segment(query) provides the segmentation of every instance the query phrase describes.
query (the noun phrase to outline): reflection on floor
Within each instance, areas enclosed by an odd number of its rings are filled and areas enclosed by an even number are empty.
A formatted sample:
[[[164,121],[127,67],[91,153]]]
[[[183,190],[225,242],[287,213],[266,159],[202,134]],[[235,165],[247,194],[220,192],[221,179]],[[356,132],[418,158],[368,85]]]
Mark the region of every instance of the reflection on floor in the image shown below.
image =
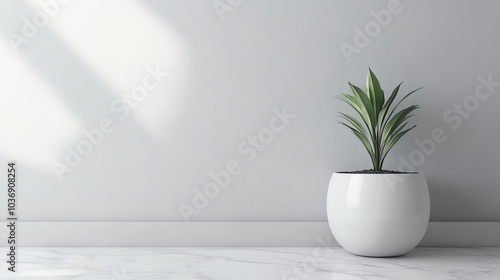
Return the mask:
[[[0,279],[43,279],[52,280],[73,279],[111,280],[208,279],[236,280],[243,279],[261,280],[274,279],[332,279],[346,280],[363,279],[370,280],[393,279],[400,280],[423,279],[427,280],[438,279],[472,279],[476,280],[491,279],[500,280],[500,248],[418,248],[404,256],[393,258],[365,258],[350,254],[339,248],[169,248],[91,247],[93,248],[18,248],[17,273],[7,271],[4,252],[1,256],[2,260]]]

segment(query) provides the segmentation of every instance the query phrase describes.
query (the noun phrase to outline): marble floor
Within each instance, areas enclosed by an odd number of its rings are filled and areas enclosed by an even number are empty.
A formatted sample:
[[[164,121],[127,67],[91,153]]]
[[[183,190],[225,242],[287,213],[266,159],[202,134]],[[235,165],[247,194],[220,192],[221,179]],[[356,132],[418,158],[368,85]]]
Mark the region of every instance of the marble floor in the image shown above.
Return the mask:
[[[404,256],[393,258],[366,258],[353,255],[338,247],[330,248],[296,247],[284,248],[178,248],[159,247],[135,248],[112,247],[72,248],[19,248],[17,253],[18,257],[17,273],[8,272],[5,260],[5,247],[2,248],[0,279],[16,279],[79,280],[84,279],[101,280],[148,280],[171,279],[187,280],[191,279],[244,280],[288,279],[293,280],[317,279],[354,280],[358,279],[371,280],[394,279],[409,280],[413,279],[424,280],[440,279],[447,280],[461,279],[480,280],[487,279],[500,280],[500,248],[418,248]]]

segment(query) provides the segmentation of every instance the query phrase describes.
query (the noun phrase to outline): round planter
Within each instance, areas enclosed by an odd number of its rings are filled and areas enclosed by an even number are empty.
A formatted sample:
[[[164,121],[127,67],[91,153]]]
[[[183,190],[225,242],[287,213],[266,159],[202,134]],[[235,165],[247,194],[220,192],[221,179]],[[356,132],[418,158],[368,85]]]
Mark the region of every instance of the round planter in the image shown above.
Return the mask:
[[[428,225],[430,210],[430,203],[429,192],[425,177],[422,173],[386,174],[357,174],[333,173],[329,185],[327,197],[327,212],[329,225],[334,236],[342,247],[353,254],[374,257],[386,257],[402,255],[416,247],[423,237]]]

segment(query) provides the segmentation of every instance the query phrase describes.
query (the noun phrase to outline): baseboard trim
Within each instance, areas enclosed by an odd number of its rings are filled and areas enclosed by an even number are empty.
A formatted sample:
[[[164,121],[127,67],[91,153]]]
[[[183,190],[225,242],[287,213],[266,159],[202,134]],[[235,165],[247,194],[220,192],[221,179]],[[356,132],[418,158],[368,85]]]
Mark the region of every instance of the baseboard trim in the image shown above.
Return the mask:
[[[24,247],[101,246],[173,246],[177,247],[208,246],[268,246],[277,247],[324,246],[323,242],[328,240],[328,246],[338,246],[331,235],[327,222],[193,222],[189,223],[179,222],[19,222],[17,232],[18,246]],[[432,246],[437,247],[458,246],[462,247],[479,246],[500,246],[500,222],[431,222],[424,238],[418,246]],[[5,231],[0,244],[5,247]]]

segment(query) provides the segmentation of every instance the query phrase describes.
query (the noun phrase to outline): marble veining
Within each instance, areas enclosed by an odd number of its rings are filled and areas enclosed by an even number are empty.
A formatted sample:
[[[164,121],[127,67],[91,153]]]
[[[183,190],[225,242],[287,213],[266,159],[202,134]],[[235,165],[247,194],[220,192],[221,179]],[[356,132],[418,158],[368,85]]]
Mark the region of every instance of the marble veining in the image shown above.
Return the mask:
[[[422,280],[442,279],[447,280],[483,280],[487,279],[496,280],[500,279],[500,248],[426,248],[420,247],[403,256],[394,258],[366,258],[353,255],[338,247],[328,248],[294,248],[185,248],[149,247],[145,248],[103,247],[65,248],[18,248],[18,270],[15,274],[6,270],[5,253],[0,256],[2,260],[0,279],[81,280],[85,279],[100,280],[149,280],[172,279],[264,280],[268,279],[313,280],[355,280],[359,279],[368,280],[396,279],[409,280],[415,279]]]

